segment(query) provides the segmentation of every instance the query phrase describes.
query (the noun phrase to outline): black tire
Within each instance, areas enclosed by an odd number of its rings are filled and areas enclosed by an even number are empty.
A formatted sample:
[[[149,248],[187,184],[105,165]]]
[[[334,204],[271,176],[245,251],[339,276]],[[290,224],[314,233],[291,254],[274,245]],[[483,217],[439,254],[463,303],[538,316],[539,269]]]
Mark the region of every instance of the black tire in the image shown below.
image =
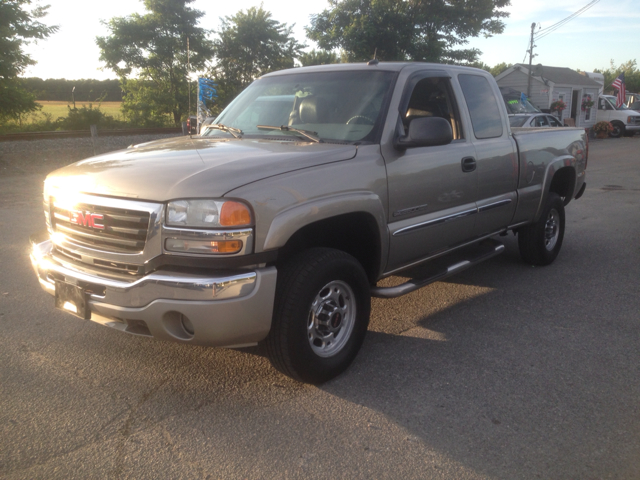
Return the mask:
[[[613,130],[609,135],[614,138],[618,138],[624,135],[625,135],[625,125],[619,122],[612,122]]]
[[[518,232],[518,241],[521,258],[526,262],[533,265],[542,266],[550,264],[555,260],[561,248],[564,234],[565,224],[565,219],[564,204],[561,198],[558,194],[550,192],[540,218],[537,222],[522,228]]]
[[[360,263],[353,257],[342,251],[325,248],[314,248],[302,252],[291,259],[279,270],[272,326],[265,343],[266,351],[273,366],[281,372],[297,380],[314,384],[322,383],[335,377],[344,371],[355,358],[362,344],[368,327],[371,301],[368,279]]]

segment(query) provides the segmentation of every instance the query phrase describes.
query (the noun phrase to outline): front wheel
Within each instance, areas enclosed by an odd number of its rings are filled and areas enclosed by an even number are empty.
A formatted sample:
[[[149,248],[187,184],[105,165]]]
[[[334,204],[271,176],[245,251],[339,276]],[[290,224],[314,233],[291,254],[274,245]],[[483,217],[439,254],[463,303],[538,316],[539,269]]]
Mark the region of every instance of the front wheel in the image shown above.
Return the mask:
[[[625,134],[625,125],[619,122],[612,122],[613,129],[609,134],[610,136],[614,138],[618,138]]]
[[[274,367],[283,373],[297,380],[317,384],[331,379],[343,372],[355,358],[362,344],[368,327],[370,310],[370,293],[368,279],[360,263],[353,257],[341,251],[327,248],[313,248],[305,251],[292,258],[279,270],[272,328],[265,342],[267,354]]]
[[[547,265],[553,262],[559,253],[563,240],[565,225],[565,219],[564,204],[561,198],[558,194],[550,192],[547,199],[544,210],[538,221],[532,224],[522,228],[518,232],[518,241],[521,258],[526,262],[531,264],[540,266]]]

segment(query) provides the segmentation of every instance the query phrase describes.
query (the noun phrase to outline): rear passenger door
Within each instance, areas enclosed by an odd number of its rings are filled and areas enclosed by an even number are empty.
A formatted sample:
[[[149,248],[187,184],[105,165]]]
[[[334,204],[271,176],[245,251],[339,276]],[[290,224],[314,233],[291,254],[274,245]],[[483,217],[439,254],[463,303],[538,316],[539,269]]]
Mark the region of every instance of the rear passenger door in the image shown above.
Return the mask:
[[[516,145],[506,128],[507,116],[499,101],[499,90],[491,78],[478,74],[464,73],[457,76],[463,95],[465,105],[471,121],[471,131],[469,135],[474,146],[477,169],[478,186],[477,193],[477,205],[478,213],[474,228],[475,237],[492,234],[509,225],[515,213],[517,201],[518,159]]]

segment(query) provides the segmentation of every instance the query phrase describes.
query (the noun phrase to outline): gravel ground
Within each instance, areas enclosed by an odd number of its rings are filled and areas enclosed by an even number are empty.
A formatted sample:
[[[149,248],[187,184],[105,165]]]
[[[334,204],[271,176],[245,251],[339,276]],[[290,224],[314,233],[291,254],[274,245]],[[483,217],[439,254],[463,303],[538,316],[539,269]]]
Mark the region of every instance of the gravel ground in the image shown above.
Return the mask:
[[[29,174],[46,174],[56,169],[77,161],[99,154],[126,148],[131,145],[176,136],[180,134],[143,135],[100,137],[96,138],[95,153],[91,138],[71,138],[0,142],[0,176],[9,176]]]

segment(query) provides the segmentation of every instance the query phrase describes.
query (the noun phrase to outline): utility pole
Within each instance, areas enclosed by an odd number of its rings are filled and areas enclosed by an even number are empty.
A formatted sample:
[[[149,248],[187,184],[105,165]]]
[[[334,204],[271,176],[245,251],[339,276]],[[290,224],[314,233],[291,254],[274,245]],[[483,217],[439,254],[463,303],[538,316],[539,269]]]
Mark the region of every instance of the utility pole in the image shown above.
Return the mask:
[[[534,31],[536,26],[535,22],[531,24],[531,28],[530,47],[528,51],[529,53],[529,61],[528,76],[527,95],[528,99],[530,97],[531,91],[532,63],[533,56],[533,48],[536,46],[533,44],[534,40]]]

